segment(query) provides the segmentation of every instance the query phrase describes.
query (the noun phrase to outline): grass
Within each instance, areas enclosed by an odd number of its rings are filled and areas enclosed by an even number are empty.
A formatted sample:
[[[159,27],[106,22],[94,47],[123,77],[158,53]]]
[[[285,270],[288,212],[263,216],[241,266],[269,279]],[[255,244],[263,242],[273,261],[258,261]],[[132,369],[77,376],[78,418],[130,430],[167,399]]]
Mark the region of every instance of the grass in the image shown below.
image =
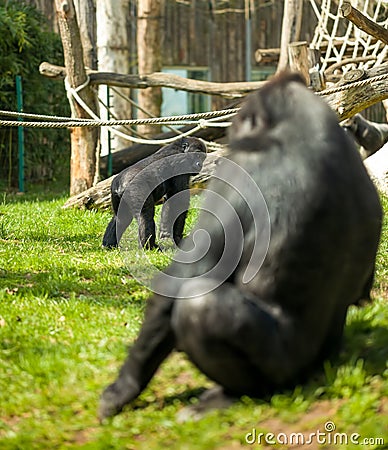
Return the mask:
[[[100,245],[102,233],[110,217],[108,213],[61,209],[66,196],[41,192],[22,196],[4,195],[0,200],[0,450],[65,449],[219,449],[260,448],[258,441],[270,448],[288,448],[282,443],[290,433],[303,433],[306,437],[317,430],[324,432],[325,423],[332,421],[339,433],[360,433],[360,442],[365,438],[375,439],[372,445],[334,445],[334,432],[327,435],[327,448],[383,448],[376,440],[383,437],[388,444],[388,282],[388,233],[387,218],[379,252],[373,303],[362,308],[351,308],[348,315],[344,348],[338,361],[326,364],[323,373],[318,374],[305,385],[261,400],[246,398],[226,411],[213,412],[200,421],[177,424],[175,414],[183,407],[189,405],[200,392],[212,384],[181,355],[174,354],[164,364],[134,406],[104,425],[99,424],[96,417],[99,396],[103,388],[113,380],[126,354],[128,344],[135,338],[140,326],[148,292],[130,276],[128,267],[119,251],[105,251]],[[275,447],[269,435],[259,437],[260,433],[272,433],[281,438]],[[157,255],[152,255],[156,265],[162,266],[166,262]],[[313,443],[305,448],[318,448],[317,441],[313,439]],[[388,212],[388,202],[385,198],[384,207]]]

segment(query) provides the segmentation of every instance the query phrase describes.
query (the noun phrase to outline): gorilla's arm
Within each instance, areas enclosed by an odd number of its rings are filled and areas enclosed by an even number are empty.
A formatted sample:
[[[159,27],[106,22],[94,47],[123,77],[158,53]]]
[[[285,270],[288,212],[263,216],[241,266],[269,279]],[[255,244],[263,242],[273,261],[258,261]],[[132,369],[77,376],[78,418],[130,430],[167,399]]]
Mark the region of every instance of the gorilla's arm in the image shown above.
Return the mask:
[[[172,238],[178,246],[182,238],[187,212],[190,205],[190,201],[189,184],[190,176],[200,172],[206,155],[201,146],[201,151],[195,151],[187,153],[174,155],[173,160],[168,162],[165,167],[161,167],[161,171],[164,175],[165,183],[164,181],[166,200],[162,208],[159,235],[161,239],[168,238]]]
[[[108,225],[104,234],[102,244],[105,247],[109,248],[113,248],[118,246],[118,242],[116,233],[117,221],[117,215],[121,198],[117,190],[119,185],[121,181],[122,175],[120,174],[113,179],[111,186],[111,202],[114,215]]]
[[[137,398],[147,385],[162,362],[169,355],[173,349],[175,344],[175,340],[171,325],[171,313],[173,306],[173,300],[155,295],[148,300],[144,321],[140,333],[119,373],[117,380],[112,384],[106,388],[101,398],[99,414],[100,420],[114,415],[120,412],[125,405]]]
[[[139,239],[139,243],[140,247],[151,249],[155,247],[155,238],[156,234],[154,216],[155,210],[154,201],[150,195],[145,202],[140,213],[136,214],[136,218],[138,223],[139,232],[138,230]]]
[[[118,243],[117,241],[116,228],[117,219],[116,215],[114,215],[108,225],[105,231],[103,238],[102,245],[107,248],[112,248],[117,247]]]
[[[160,239],[171,238],[178,246],[182,238],[185,222],[190,202],[189,183],[189,177],[186,175],[181,175],[169,181],[166,191],[166,200],[162,207],[159,234]],[[174,197],[177,193],[178,195]]]

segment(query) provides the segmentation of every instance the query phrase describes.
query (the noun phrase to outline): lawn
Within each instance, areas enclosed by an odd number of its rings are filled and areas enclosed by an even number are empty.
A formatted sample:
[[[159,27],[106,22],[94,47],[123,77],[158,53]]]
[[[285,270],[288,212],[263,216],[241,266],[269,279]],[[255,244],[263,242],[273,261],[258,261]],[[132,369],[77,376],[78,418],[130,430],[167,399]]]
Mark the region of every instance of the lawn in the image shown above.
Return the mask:
[[[387,217],[379,252],[373,303],[361,308],[350,307],[342,353],[337,361],[325,364],[325,368],[305,385],[264,399],[245,398],[225,411],[213,412],[198,422],[176,423],[175,416],[180,409],[192,403],[197,395],[212,384],[180,354],[174,354],[166,361],[133,407],[103,425],[98,424],[96,413],[101,390],[113,380],[126,354],[127,348],[139,330],[148,292],[131,277],[128,259],[124,260],[120,252],[101,249],[101,238],[110,217],[110,213],[62,209],[66,196],[43,193],[20,195],[4,194],[0,201],[0,450],[67,449],[205,449],[288,448],[291,439],[311,438],[312,443],[297,447],[313,449],[325,442],[326,448],[388,448],[388,222]],[[166,264],[159,255],[152,255],[157,265]],[[134,259],[132,263],[142,268],[143,261]],[[388,215],[388,201],[384,198],[384,208]]]

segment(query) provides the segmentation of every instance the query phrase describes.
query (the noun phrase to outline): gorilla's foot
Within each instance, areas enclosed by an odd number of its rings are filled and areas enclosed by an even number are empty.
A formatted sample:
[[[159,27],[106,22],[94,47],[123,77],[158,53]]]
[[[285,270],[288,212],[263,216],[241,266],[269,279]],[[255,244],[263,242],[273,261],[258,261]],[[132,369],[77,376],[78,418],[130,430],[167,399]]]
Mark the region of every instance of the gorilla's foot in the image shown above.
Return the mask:
[[[120,383],[120,378],[118,381],[108,386],[104,391],[100,399],[100,403],[98,413],[98,418],[101,423],[106,419],[114,416],[120,413],[126,405],[133,401],[140,393],[139,389],[133,385]]]
[[[199,397],[199,401],[195,405],[186,407],[179,411],[177,415],[177,422],[182,423],[190,420],[192,421],[196,421],[201,419],[207,413],[212,410],[221,409],[225,409],[229,407],[238,400],[236,397],[233,397],[226,394],[221,386],[217,386],[213,388],[206,391]]]

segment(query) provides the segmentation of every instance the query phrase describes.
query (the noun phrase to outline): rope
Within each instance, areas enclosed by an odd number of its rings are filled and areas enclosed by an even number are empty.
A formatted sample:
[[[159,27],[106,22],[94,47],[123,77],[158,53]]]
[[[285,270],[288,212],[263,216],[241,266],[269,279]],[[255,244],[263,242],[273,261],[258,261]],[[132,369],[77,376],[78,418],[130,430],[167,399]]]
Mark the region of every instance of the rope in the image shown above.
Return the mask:
[[[203,119],[199,121],[179,119],[175,120],[171,118],[136,119],[130,120],[112,120],[106,121],[85,119],[81,121],[68,119],[64,122],[54,121],[48,122],[24,121],[0,120],[0,125],[5,126],[24,126],[30,128],[63,128],[86,127],[97,127],[125,125],[135,124],[161,124],[188,125],[198,124],[196,128],[217,127],[226,127],[230,125],[230,122],[215,122],[217,120],[230,118],[235,115],[235,111],[233,114],[229,114],[221,117],[213,118],[206,120]],[[177,136],[178,138],[183,136],[183,134]],[[21,116],[20,114],[16,113],[16,115]]]
[[[29,113],[24,113],[0,110],[0,116],[30,118],[52,120],[49,122],[25,122],[5,120],[0,120],[0,125],[12,126],[43,127],[54,128],[91,127],[129,125],[150,124],[172,124],[176,125],[187,124],[194,124],[198,122],[194,119],[208,119],[203,122],[204,125],[210,122],[210,126],[217,126],[215,120],[227,119],[233,117],[239,110],[239,108],[230,109],[201,113],[190,114],[177,116],[171,116],[155,118],[115,120],[109,120],[105,121],[101,120],[88,119],[41,115]]]
[[[385,74],[373,77],[372,77],[368,79],[352,82],[346,84],[341,86],[326,89],[322,91],[316,92],[314,92],[318,95],[323,95],[321,96],[327,95],[346,90],[356,87],[361,86],[386,79],[388,78],[388,74]]]
[[[30,113],[15,112],[13,111],[0,110],[0,116],[19,117],[23,118],[40,119],[44,120],[61,121],[72,121],[76,120],[81,122],[82,121],[90,121],[90,119],[80,118],[75,119],[73,118],[58,116],[46,115],[42,115]]]
[[[160,145],[167,144],[178,140],[183,137],[188,136],[196,132],[205,126],[203,122],[191,129],[186,132],[171,138],[163,139],[145,139],[133,137],[126,134],[108,125],[109,130],[113,133],[122,138],[130,141],[136,143],[154,145],[152,144]],[[98,126],[102,126],[100,119],[89,107],[78,94],[79,91],[85,87],[88,83],[89,79],[86,80],[86,82],[74,89],[69,84],[67,78],[65,78],[65,86],[68,96],[72,96],[85,111],[93,118],[98,122],[100,122]],[[192,124],[192,122],[183,120],[178,123],[182,125]],[[206,126],[212,126],[212,120],[219,120],[216,118],[214,119],[209,119]],[[157,119],[150,119],[153,121],[149,123],[163,123],[161,122],[156,122]],[[119,121],[115,121],[117,126]]]

